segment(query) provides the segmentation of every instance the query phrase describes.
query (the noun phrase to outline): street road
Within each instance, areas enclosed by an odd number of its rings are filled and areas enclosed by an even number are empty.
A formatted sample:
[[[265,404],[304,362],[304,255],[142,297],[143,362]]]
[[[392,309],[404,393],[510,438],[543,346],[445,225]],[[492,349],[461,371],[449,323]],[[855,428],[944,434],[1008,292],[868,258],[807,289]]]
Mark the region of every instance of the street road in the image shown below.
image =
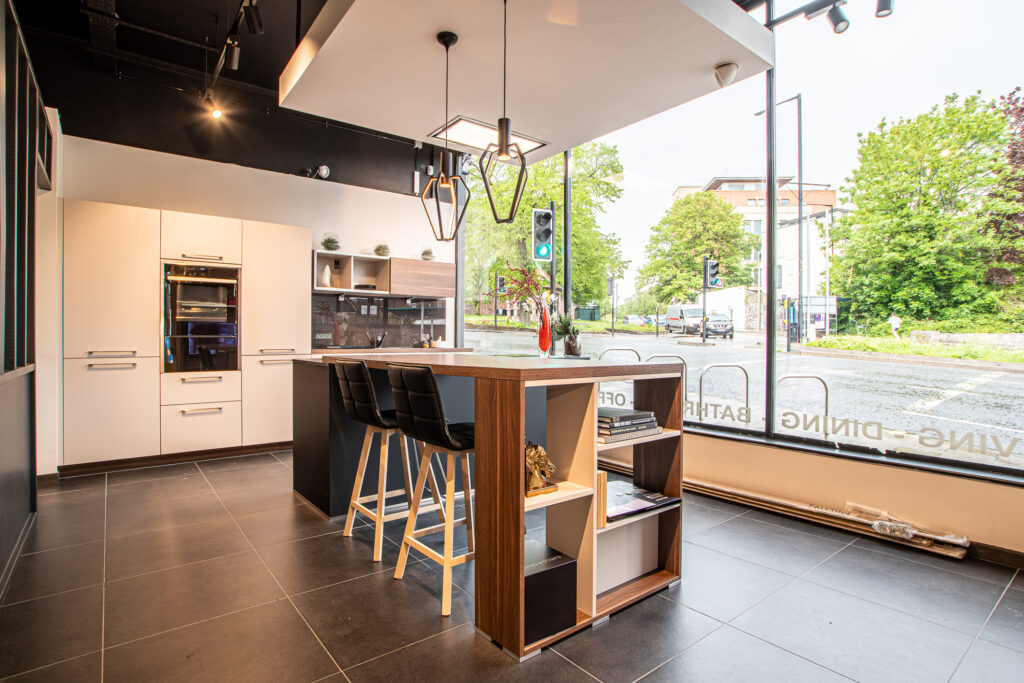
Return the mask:
[[[801,379],[783,380],[777,391],[777,431],[866,446],[1024,469],[1024,374],[980,369],[901,363],[872,359],[842,359],[786,354],[782,345],[776,357],[776,376],[809,375],[822,378],[828,387],[828,420],[825,416],[825,390],[817,380]],[[739,332],[734,340],[716,339],[701,347],[699,337],[676,335],[582,335],[583,353],[595,357],[606,349],[625,347],[636,349],[644,359],[655,354],[681,355],[687,363],[688,420],[763,430],[765,349],[762,334]],[[480,353],[536,353],[536,333],[466,330],[466,343]],[[600,398],[602,404],[632,405],[630,383],[603,383]],[[744,414],[744,372],[734,367],[708,369],[703,382],[703,409],[697,410],[701,374],[710,364],[739,364],[749,375],[750,414]],[[631,353],[610,352],[605,358],[632,359]]]

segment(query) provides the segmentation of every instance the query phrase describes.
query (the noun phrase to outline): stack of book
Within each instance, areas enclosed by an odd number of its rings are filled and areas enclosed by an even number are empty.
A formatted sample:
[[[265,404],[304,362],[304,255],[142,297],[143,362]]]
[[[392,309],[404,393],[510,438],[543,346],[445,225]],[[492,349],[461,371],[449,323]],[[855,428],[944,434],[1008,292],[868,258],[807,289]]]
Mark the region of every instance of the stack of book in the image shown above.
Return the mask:
[[[598,442],[604,444],[644,437],[661,433],[662,428],[658,426],[653,412],[623,408],[605,407],[598,407]]]

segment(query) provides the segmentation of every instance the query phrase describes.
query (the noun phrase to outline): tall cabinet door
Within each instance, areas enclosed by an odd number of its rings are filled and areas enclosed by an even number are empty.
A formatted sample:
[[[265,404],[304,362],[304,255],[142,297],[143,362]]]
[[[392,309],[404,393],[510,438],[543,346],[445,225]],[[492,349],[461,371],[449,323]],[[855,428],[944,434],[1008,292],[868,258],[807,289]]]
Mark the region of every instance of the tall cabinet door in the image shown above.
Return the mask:
[[[311,228],[243,220],[242,234],[241,314],[240,321],[242,355],[282,355],[309,354],[311,347],[311,292],[309,275],[311,246]]]
[[[216,263],[237,264],[241,262],[241,221],[237,219],[172,211],[162,211],[161,240],[161,258],[171,260],[206,261]]]
[[[161,294],[160,255],[160,214],[158,210],[77,200],[64,200],[64,266],[63,299],[64,358],[136,357],[159,357]]]

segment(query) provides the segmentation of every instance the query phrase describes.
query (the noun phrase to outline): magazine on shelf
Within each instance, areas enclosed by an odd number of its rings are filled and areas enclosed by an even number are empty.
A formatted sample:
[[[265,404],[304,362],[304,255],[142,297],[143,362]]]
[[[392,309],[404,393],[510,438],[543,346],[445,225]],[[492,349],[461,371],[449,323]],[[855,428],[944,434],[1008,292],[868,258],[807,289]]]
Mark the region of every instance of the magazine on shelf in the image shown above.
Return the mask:
[[[653,419],[637,424],[621,426],[599,426],[599,433],[602,435],[610,435],[648,430],[658,426],[655,420]]]
[[[603,406],[598,408],[598,419],[600,423],[622,424],[629,421],[648,419],[654,418],[654,413],[650,411],[636,410],[628,408],[619,408]]]
[[[680,498],[666,495],[662,493],[648,490],[635,486],[631,480],[620,475],[609,474],[607,479],[606,508],[606,515],[609,522],[651,510],[671,506],[679,502]]]
[[[628,426],[640,424],[649,424],[656,421],[654,417],[647,418],[612,422],[613,421],[598,421],[599,427],[604,428],[611,428]]]
[[[658,434],[662,433],[662,428],[657,426],[638,431],[615,434],[599,434],[597,441],[601,444],[613,443],[617,442],[630,440]]]

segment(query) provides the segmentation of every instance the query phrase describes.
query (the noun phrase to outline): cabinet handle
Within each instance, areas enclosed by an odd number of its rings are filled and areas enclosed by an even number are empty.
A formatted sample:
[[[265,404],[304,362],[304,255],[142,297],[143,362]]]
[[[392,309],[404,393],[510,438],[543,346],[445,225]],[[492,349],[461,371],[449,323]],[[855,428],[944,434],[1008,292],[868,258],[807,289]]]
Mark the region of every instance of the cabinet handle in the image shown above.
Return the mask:
[[[264,359],[259,361],[260,365],[285,364],[289,364],[293,361],[290,359]]]
[[[223,407],[211,407],[209,408],[201,408],[185,410],[185,409],[180,410],[180,414],[184,416],[187,415],[214,414],[223,412]]]
[[[263,349],[259,349],[259,353],[264,354],[284,354],[295,353],[295,348],[265,348]]]
[[[220,261],[224,260],[223,256],[214,255],[210,255],[190,254],[182,253],[182,258],[187,259],[197,260]]]
[[[122,363],[103,363],[105,364],[91,363],[87,364],[87,369],[91,370],[96,369],[134,369],[137,367],[137,363],[131,362],[126,362]]]
[[[202,383],[219,382],[223,381],[223,376],[214,376],[212,377],[195,377],[189,378],[183,377],[179,380],[182,384],[197,383]]]
[[[86,355],[90,358],[108,358],[131,357],[137,357],[137,351],[133,350],[118,351],[98,350],[89,350]]]

